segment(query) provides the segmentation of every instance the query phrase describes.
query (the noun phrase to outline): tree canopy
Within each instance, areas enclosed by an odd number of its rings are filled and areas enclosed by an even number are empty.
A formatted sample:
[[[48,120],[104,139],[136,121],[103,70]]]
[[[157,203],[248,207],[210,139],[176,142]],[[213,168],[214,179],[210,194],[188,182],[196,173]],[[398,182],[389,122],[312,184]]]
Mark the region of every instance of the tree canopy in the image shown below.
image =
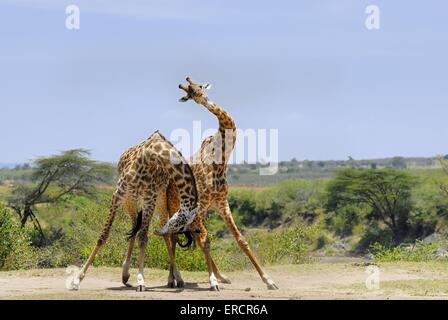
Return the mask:
[[[48,157],[37,158],[32,164],[32,183],[21,183],[16,185],[7,201],[9,207],[13,208],[19,216],[23,227],[30,218],[43,237],[43,233],[38,220],[34,214],[33,207],[38,204],[47,203],[54,203],[63,200],[64,196],[72,194],[92,195],[96,184],[103,182],[109,182],[113,173],[113,168],[110,164],[96,161],[89,159],[90,151],[83,149],[75,149],[64,151],[59,154]]]
[[[343,207],[355,204],[368,207],[368,213],[366,217],[369,221],[374,221],[381,222],[389,228],[393,235],[394,240],[397,242],[403,237],[407,229],[408,219],[412,208],[411,201],[411,190],[417,182],[415,177],[406,171],[387,168],[371,170],[367,169],[347,169],[339,171],[335,179],[329,183],[327,188],[328,194],[327,209],[330,211],[335,211]]]

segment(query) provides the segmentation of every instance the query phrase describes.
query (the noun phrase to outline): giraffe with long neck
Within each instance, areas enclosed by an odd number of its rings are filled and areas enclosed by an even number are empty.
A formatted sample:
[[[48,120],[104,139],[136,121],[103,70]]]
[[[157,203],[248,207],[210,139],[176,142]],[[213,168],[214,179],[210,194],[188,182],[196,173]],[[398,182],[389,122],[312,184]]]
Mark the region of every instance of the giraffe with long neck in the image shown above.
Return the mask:
[[[228,113],[216,104],[210,101],[204,92],[210,85],[199,85],[187,77],[188,85],[178,85],[187,95],[179,100],[183,102],[191,99],[204,107],[217,117],[219,124],[218,130],[215,134],[204,139],[200,149],[189,161],[196,180],[198,191],[198,211],[194,223],[199,232],[194,234],[195,240],[203,252],[207,263],[210,284],[212,290],[219,290],[217,279],[225,283],[230,283],[229,279],[221,273],[213,260],[210,251],[210,244],[207,234],[207,230],[204,224],[204,220],[208,209],[213,209],[218,212],[235,238],[242,251],[246,254],[269,289],[279,289],[274,281],[264,272],[244,237],[234,222],[227,198],[228,193],[227,172],[227,164],[236,141],[236,126],[234,121]]]
[[[173,231],[172,226],[178,224],[176,218],[176,213],[182,212],[181,197],[181,192],[179,191],[178,184],[169,181],[168,185],[159,192],[154,212],[159,215],[160,224],[163,226],[161,230],[153,232],[157,235],[163,236],[167,247],[170,260],[170,272],[168,280],[168,286],[173,287],[177,284],[178,287],[184,287],[184,282],[179,271],[177,269],[175,255],[176,243],[183,247],[187,247],[191,245],[191,232],[187,229],[188,225],[184,221],[184,233],[189,238],[187,244],[182,244],[179,240],[177,234],[181,228],[179,227]],[[126,199],[123,205],[132,220],[133,228],[128,235],[129,244],[125,260],[123,264],[122,277],[122,281],[125,286],[131,287],[132,285],[128,283],[130,276],[129,269],[130,269],[132,254],[135,242],[135,237],[142,226],[142,210],[138,211],[138,203],[130,199]],[[132,164],[141,145],[141,144],[127,149],[121,156],[118,165],[118,172],[120,173]],[[188,185],[186,191],[191,193],[197,197],[197,191],[194,176],[189,175],[191,179],[187,178]],[[187,219],[189,224],[193,218]],[[180,187],[184,187],[184,183],[181,183]],[[183,211],[189,212],[188,208]],[[182,197],[186,199],[186,194]],[[165,141],[170,145],[172,143]],[[170,231],[166,232],[167,228]]]
[[[145,291],[144,268],[145,249],[148,239],[148,229],[154,212],[161,196],[166,196],[167,188],[171,185],[175,188],[180,200],[180,210],[169,219],[159,233],[167,237],[173,233],[185,231],[187,226],[192,222],[196,215],[197,211],[198,196],[195,179],[191,168],[178,150],[157,131],[140,144],[125,151],[121,157],[118,166],[119,178],[112,199],[109,215],[95,247],[80,272],[75,275],[71,283],[71,289],[79,289],[80,283],[85,276],[87,270],[93,261],[97,253],[107,240],[118,208],[123,204],[136,225],[136,208],[138,204],[143,209],[140,224],[133,229],[139,231],[140,253],[138,262],[139,270],[137,278],[137,291]],[[131,235],[132,248],[136,233]],[[129,258],[132,251],[128,253]]]

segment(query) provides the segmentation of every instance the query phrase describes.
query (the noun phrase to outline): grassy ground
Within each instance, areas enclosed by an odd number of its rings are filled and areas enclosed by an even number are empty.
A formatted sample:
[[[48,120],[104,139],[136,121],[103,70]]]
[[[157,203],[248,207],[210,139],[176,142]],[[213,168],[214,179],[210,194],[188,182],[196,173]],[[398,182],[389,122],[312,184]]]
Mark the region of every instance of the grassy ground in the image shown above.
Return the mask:
[[[121,270],[117,268],[91,268],[82,283],[80,291],[68,291],[65,286],[65,280],[68,276],[63,269],[54,269],[0,272],[0,299],[7,299],[448,299],[448,269],[444,262],[412,263],[382,263],[377,265],[380,271],[380,286],[378,290],[370,290],[366,288],[365,283],[367,276],[366,269],[370,263],[344,261],[346,262],[328,263],[316,262],[308,264],[275,266],[266,268],[267,271],[280,287],[278,291],[268,291],[254,270],[227,273],[233,284],[222,284],[220,292],[209,292],[207,272],[182,272],[187,287],[180,289],[165,288],[167,274],[166,270],[150,269],[145,270],[147,288],[145,293],[137,293],[134,288],[123,287],[121,283]],[[135,280],[136,270],[132,270],[131,283]]]

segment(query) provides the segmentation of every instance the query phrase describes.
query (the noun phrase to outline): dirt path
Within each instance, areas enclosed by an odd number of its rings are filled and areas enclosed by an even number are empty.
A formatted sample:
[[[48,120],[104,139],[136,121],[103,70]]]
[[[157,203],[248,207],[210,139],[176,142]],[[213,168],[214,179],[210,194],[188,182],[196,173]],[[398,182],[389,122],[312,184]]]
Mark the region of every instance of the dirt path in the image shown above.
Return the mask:
[[[267,271],[280,287],[278,291],[268,291],[254,270],[227,273],[233,284],[222,284],[220,293],[208,291],[207,273],[203,272],[182,272],[187,285],[183,290],[165,288],[167,272],[163,270],[146,269],[147,292],[137,293],[134,288],[124,288],[121,283],[121,270],[117,268],[92,268],[82,283],[80,291],[68,291],[65,286],[65,280],[68,276],[63,269],[55,269],[7,272],[0,272],[0,299],[409,299],[419,298],[430,299],[448,299],[448,267],[443,263],[414,263],[380,264],[380,290],[368,290],[365,285],[367,276],[366,265],[358,263],[316,263],[304,265],[268,267]],[[131,280],[135,281],[136,270],[132,270]]]

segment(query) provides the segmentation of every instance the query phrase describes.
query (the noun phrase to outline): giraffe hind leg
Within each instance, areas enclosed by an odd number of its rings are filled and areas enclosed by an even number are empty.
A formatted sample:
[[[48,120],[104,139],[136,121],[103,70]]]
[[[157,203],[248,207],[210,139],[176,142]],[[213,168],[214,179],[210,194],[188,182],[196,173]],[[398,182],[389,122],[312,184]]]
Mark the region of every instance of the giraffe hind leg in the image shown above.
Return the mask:
[[[147,245],[148,237],[148,230],[154,211],[156,202],[156,198],[157,190],[153,189],[149,189],[147,193],[147,197],[144,201],[143,208],[142,220],[142,224],[141,228],[139,232],[140,252],[138,264],[139,266],[139,270],[137,278],[137,292],[141,292],[145,291],[144,269],[145,255],[145,250]]]
[[[177,287],[179,288],[183,288],[185,285],[185,283],[183,279],[182,278],[181,274],[177,268],[176,261],[176,243],[179,243],[177,235],[171,235],[170,237],[172,249],[173,273],[177,283]]]
[[[199,233],[194,233],[193,235],[197,244],[198,244],[202,251],[204,255],[207,265],[209,275],[210,291],[219,291],[219,287],[217,279],[215,275],[212,260],[210,249],[210,242],[207,236],[207,230],[204,225],[202,220],[197,220],[196,224],[200,231]],[[199,215],[200,218],[203,215]]]
[[[130,277],[130,273],[129,271],[131,263],[132,254],[135,242],[135,235],[141,227],[142,219],[142,211],[136,212],[136,205],[135,201],[125,200],[124,206],[130,217],[131,218],[133,227],[131,231],[127,234],[129,243],[127,252],[125,260],[122,266],[122,283],[128,287],[132,286],[128,283]]]
[[[170,235],[166,235],[162,238],[164,238],[168,253],[170,261],[169,275],[168,278],[167,287],[174,288],[177,283],[177,287],[184,287],[184,282],[182,278],[181,274],[178,270],[176,264],[176,258],[175,254],[177,238],[178,235],[172,234]],[[162,206],[159,211],[160,221],[162,225],[168,221],[169,217],[169,213],[168,206]]]

